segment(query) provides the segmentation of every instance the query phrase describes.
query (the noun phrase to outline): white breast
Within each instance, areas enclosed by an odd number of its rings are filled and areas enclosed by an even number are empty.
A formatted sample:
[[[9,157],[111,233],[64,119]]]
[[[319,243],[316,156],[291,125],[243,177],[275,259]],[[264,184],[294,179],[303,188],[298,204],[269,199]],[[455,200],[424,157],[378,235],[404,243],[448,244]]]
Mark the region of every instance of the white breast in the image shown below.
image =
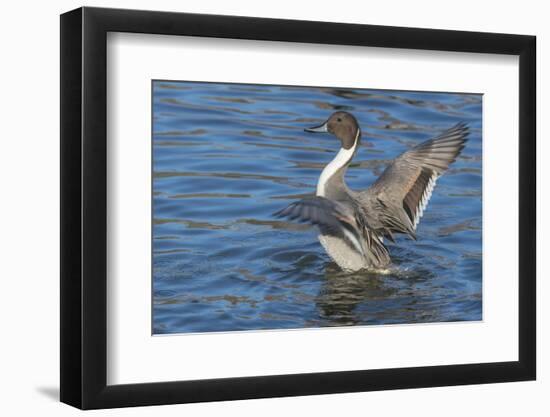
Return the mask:
[[[352,233],[344,229],[343,232],[346,233],[356,250],[351,249],[345,241],[338,237],[326,235],[319,235],[320,242],[329,255],[343,270],[350,271],[356,271],[368,266],[363,251],[362,245]],[[348,164],[354,156],[357,148],[360,131],[358,130],[353,147],[349,149],[341,148],[334,159],[324,168],[319,178],[317,186],[316,195],[324,198],[326,194],[325,188],[327,183],[333,175]]]
[[[345,271],[357,271],[361,269],[368,268],[369,264],[367,263],[366,258],[356,251],[350,249],[348,245],[341,239],[335,236],[323,235],[319,235],[319,240],[327,253],[339,267]]]

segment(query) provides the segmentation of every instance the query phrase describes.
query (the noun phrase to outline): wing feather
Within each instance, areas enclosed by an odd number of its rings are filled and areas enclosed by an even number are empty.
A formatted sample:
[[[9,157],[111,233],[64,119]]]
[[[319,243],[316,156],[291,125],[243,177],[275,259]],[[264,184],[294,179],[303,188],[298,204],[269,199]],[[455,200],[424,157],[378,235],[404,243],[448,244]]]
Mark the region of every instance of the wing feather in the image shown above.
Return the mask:
[[[364,250],[362,244],[362,237],[361,226],[348,202],[335,201],[322,197],[317,196],[300,200],[292,203],[283,209],[273,214],[280,218],[285,217],[290,220],[305,223],[309,223],[318,226],[324,234],[339,236],[345,240],[353,249],[364,255]]]
[[[383,227],[387,228],[389,232],[405,233],[414,238],[414,233],[430,199],[438,178],[447,170],[450,164],[454,162],[465,146],[469,132],[468,126],[463,123],[459,123],[433,139],[428,140],[405,152],[393,161],[376,181],[366,192],[367,199],[374,200],[380,210],[379,219]]]
[[[324,197],[317,196],[300,200],[292,203],[283,209],[275,213],[274,216],[291,220],[308,223],[318,226],[322,234],[337,236],[344,240],[349,247],[368,259],[374,264],[386,264],[389,260],[389,253],[380,236],[369,227],[367,219],[362,208],[351,201],[340,201],[330,200]]]

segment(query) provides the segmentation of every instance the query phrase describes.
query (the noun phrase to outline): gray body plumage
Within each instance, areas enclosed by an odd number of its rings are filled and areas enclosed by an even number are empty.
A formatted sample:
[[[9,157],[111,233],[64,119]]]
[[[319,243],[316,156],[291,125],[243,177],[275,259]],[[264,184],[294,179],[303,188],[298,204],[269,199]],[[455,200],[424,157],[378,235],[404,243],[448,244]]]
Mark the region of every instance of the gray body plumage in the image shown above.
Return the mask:
[[[468,127],[461,122],[434,138],[424,142],[403,153],[391,162],[379,178],[366,190],[358,192],[348,188],[345,182],[345,173],[358,147],[361,134],[355,118],[348,113],[336,112],[323,126],[310,130],[317,131],[325,125],[327,131],[336,135],[342,142],[343,146],[336,158],[327,166],[321,175],[315,196],[294,202],[275,215],[297,221],[307,222],[318,226],[320,232],[319,239],[328,254],[343,270],[378,269],[387,267],[392,261],[383,240],[394,241],[394,234],[405,234],[416,240],[416,229],[430,198],[437,180],[462,151],[468,135]],[[347,123],[356,129],[342,129]],[[346,141],[342,140],[344,135],[348,135]]]

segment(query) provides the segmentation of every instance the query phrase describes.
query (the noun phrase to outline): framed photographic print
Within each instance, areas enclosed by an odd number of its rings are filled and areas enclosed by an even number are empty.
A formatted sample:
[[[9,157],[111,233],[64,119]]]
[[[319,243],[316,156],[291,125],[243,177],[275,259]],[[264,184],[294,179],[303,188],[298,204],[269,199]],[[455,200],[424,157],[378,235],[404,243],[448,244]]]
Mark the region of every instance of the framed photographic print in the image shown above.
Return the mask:
[[[535,179],[535,37],[528,36],[145,11],[82,8],[61,15],[61,401],[85,409],[531,380],[536,376],[535,257],[536,234]]]

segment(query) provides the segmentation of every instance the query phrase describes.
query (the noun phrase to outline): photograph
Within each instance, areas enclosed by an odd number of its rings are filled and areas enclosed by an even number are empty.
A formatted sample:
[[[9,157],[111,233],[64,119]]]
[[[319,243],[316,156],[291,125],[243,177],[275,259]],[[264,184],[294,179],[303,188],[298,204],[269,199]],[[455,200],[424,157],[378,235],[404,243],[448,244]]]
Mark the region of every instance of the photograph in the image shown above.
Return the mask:
[[[59,146],[50,146],[42,135],[20,136],[23,121],[7,123],[9,142],[23,145],[20,152],[7,152],[12,182],[39,166],[26,185],[15,185],[27,196],[13,206],[35,214],[5,216],[15,228],[5,236],[22,238],[14,247],[23,256],[15,266],[40,265],[36,281],[14,280],[34,290],[8,294],[31,294],[41,313],[11,321],[23,329],[16,346],[51,346],[29,367],[16,366],[8,374],[36,385],[33,395],[12,396],[14,411],[35,398],[41,410],[47,398],[81,410],[127,407],[147,415],[157,405],[171,415],[185,409],[225,414],[232,403],[238,416],[263,414],[267,398],[272,415],[315,410],[332,416],[351,407],[386,415],[391,402],[396,414],[439,415],[452,401],[456,415],[476,413],[534,415],[544,407],[537,344],[548,335],[540,331],[537,270],[540,234],[537,206],[541,198],[537,144],[540,37],[550,26],[530,6],[506,10],[494,19],[494,6],[461,7],[434,17],[415,4],[402,15],[383,12],[380,5],[314,8],[298,4],[272,12],[220,3],[208,8],[158,10],[65,5],[51,40],[59,48],[55,64],[43,66],[56,81],[33,83],[45,93],[18,95],[19,99],[54,97],[61,102],[35,114],[59,134]],[[19,93],[28,71],[47,37],[30,33],[27,47],[13,49],[22,61],[7,87]],[[59,231],[20,233],[19,218],[45,226],[59,223]],[[37,238],[59,238],[59,256],[47,251],[52,244],[29,246]],[[53,167],[58,193],[38,184]],[[42,280],[47,262],[56,268],[58,286]],[[55,223],[36,212],[50,196]],[[28,104],[12,99],[5,101],[29,120]],[[45,12],[32,21],[41,28],[52,23]],[[16,296],[11,312],[27,311]],[[41,334],[27,331],[39,317]],[[457,391],[471,397],[456,403]]]
[[[412,91],[322,86],[299,86],[152,79],[151,113],[152,121],[152,335],[320,328],[344,326],[405,325],[483,320],[482,273],[482,141],[483,95],[475,92]]]

